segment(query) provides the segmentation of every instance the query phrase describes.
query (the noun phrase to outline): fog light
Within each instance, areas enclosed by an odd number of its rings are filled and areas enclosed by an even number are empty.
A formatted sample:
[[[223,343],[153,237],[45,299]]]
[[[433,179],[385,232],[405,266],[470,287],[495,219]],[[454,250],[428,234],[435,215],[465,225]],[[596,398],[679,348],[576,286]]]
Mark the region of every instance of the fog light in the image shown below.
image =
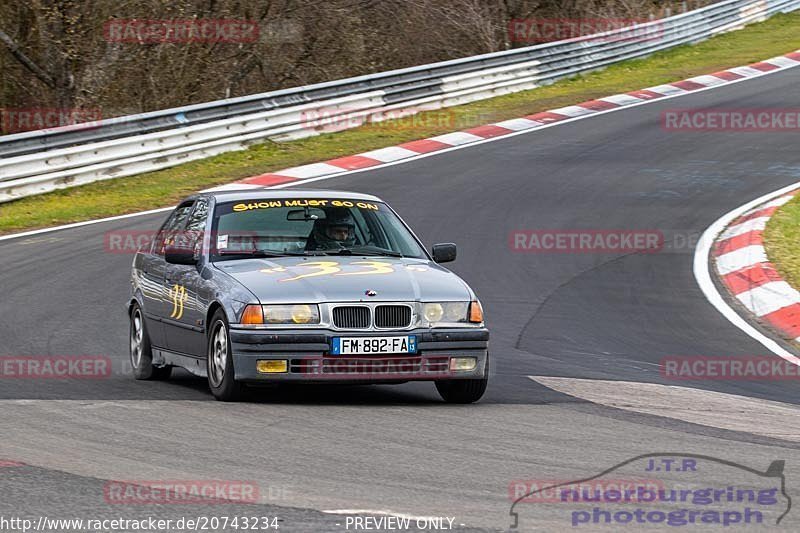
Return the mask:
[[[288,369],[288,360],[257,360],[257,371],[260,373],[286,373]]]
[[[458,358],[450,358],[450,371],[471,371],[475,369],[477,365],[477,357],[462,357]]]

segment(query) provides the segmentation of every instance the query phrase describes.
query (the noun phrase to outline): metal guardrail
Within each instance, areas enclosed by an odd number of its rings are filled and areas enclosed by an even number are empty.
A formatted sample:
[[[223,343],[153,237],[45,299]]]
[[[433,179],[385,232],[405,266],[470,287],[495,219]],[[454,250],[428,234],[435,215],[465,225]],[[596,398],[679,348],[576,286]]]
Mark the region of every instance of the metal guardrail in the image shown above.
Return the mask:
[[[313,136],[338,121],[341,127],[351,127],[367,121],[431,110],[533,88],[573,75],[684,44],[697,42],[766,18],[775,13],[800,9],[800,0],[728,0],[668,18],[603,33],[512,50],[255,95],[100,121],[87,127],[77,126],[36,131],[0,137],[0,202],[77,185],[156,170],[242,148],[265,139],[282,140]],[[326,124],[318,124],[321,116]]]

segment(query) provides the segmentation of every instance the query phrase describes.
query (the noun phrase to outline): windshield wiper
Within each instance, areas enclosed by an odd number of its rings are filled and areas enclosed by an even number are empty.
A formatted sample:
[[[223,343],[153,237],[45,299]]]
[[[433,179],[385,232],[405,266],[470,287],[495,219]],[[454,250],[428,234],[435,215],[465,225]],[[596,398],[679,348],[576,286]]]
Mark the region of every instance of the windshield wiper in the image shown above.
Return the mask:
[[[327,251],[326,249],[325,253],[331,255],[372,255],[394,257],[398,257],[400,258],[405,257],[401,253],[391,250],[362,246],[364,247],[352,248],[343,248],[339,250]]]

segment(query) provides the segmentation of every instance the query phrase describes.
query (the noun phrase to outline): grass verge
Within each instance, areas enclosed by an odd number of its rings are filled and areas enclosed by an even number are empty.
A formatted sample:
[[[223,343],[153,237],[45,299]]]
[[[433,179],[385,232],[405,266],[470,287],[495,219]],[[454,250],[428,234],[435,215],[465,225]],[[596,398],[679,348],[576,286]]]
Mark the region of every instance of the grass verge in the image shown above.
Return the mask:
[[[767,225],[764,235],[765,245],[769,259],[787,282],[794,287],[800,287],[800,196],[796,196],[774,213]]]
[[[134,212],[171,205],[186,195],[201,189],[280,169],[357,153],[475,126],[517,117],[615,94],[679,80],[747,64],[800,49],[800,13],[777,16],[742,30],[722,35],[696,45],[683,46],[642,59],[625,62],[597,72],[562,81],[546,87],[418,115],[414,118],[376,123],[345,131],[284,143],[265,142],[248,149],[141,175],[105,181],[0,204],[0,234]]]

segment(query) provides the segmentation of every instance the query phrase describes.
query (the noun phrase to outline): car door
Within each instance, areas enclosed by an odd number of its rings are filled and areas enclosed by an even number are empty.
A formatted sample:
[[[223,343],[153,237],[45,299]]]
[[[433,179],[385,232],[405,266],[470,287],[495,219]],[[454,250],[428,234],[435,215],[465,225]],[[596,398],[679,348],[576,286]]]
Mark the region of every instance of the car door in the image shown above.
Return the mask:
[[[191,251],[198,261],[197,265],[166,264],[165,283],[171,297],[172,305],[169,315],[163,319],[167,333],[167,350],[197,356],[204,356],[206,348],[205,327],[205,312],[209,305],[210,283],[202,278],[201,273],[205,267],[203,255],[203,242],[208,218],[209,202],[204,198],[199,198],[194,204],[183,229],[176,237],[178,246]]]
[[[145,262],[146,272],[143,268],[143,275],[150,286],[157,287],[157,291],[152,298],[147,298],[145,305],[150,307],[148,313],[152,315],[152,321],[159,323],[155,328],[155,336],[151,331],[151,342],[158,347],[168,349],[168,332],[165,326],[164,321],[172,312],[174,306],[173,301],[174,294],[167,284],[166,278],[168,267],[165,258],[165,249],[167,245],[172,243],[176,237],[182,231],[192,207],[194,201],[189,201],[181,204],[175,209],[157,234],[153,242],[148,260]]]
[[[165,288],[166,262],[164,258],[164,247],[170,234],[174,233],[176,228],[184,222],[191,206],[191,202],[186,205],[179,206],[172,212],[158,231],[147,252],[142,255],[140,266],[141,275],[140,282],[143,298],[143,309],[148,333],[152,344],[162,349],[167,347],[163,322],[163,317],[169,314],[168,309],[171,308],[170,299]]]

